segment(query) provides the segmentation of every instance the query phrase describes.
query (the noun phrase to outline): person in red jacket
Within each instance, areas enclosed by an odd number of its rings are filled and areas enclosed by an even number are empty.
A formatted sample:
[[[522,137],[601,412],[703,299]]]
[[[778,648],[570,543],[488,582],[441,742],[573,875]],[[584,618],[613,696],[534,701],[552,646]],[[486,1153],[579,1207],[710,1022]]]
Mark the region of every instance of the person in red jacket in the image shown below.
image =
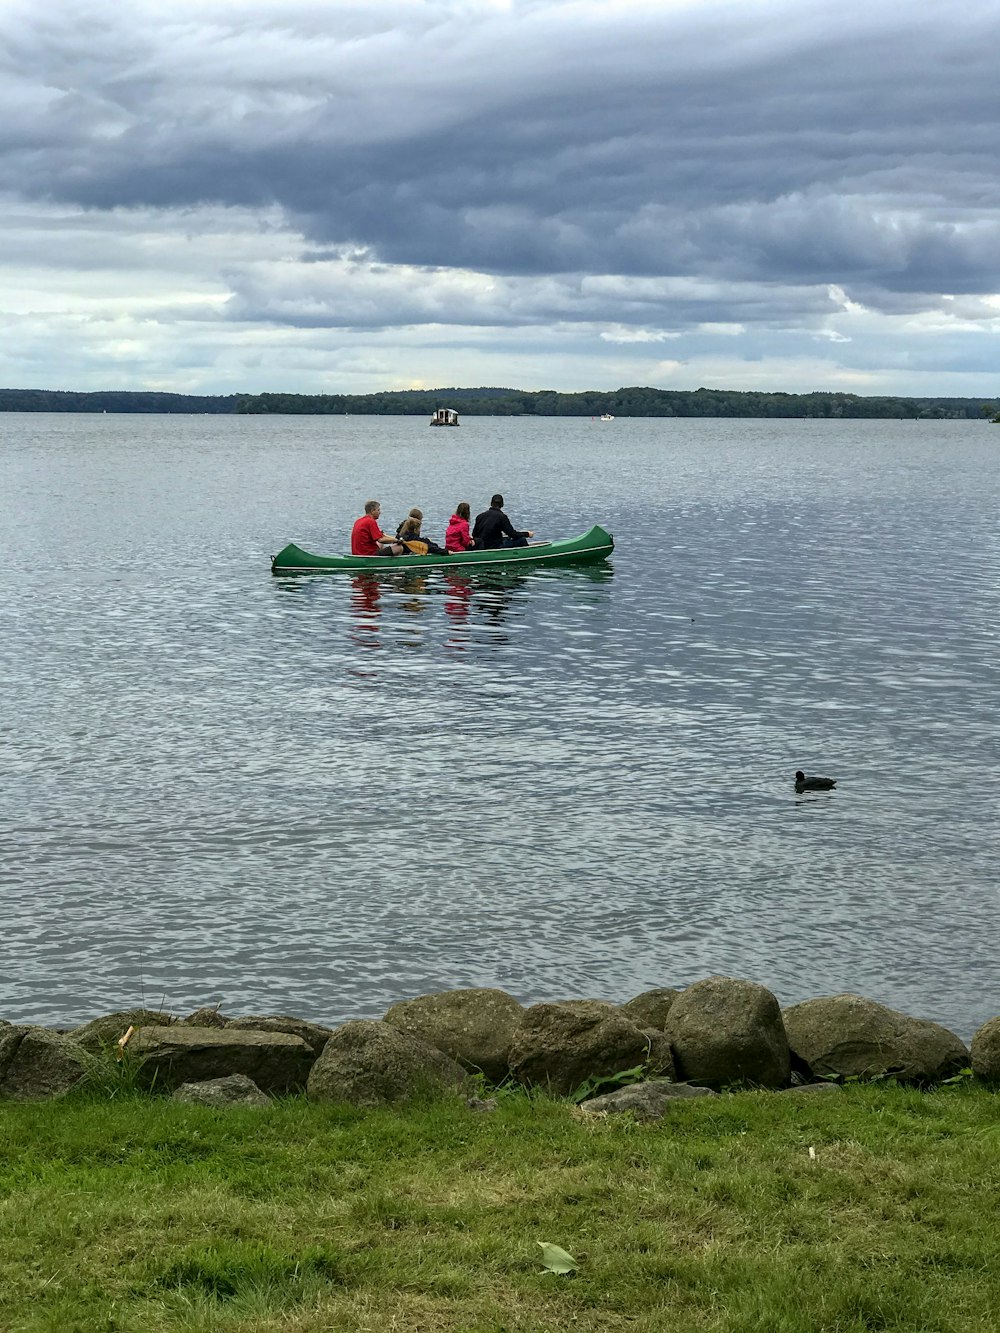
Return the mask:
[[[378,521],[381,510],[379,502],[375,500],[366,501],[364,515],[355,521],[352,529],[351,542],[351,554],[355,556],[398,555],[404,551],[402,545],[381,532]]]
[[[470,524],[471,510],[469,502],[462,502],[457,505],[455,513],[450,518],[446,532],[445,543],[445,550],[450,553],[458,553],[469,549],[475,545],[470,535]]]

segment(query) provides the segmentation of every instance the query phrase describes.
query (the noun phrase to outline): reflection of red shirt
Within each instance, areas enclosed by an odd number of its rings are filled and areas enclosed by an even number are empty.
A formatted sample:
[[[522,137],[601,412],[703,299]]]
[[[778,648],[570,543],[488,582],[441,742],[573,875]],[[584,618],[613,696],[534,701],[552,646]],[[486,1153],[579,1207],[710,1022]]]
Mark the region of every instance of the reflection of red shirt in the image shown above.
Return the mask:
[[[357,556],[370,556],[379,554],[379,548],[378,541],[383,535],[375,518],[368,513],[354,522],[351,539],[351,554]]]

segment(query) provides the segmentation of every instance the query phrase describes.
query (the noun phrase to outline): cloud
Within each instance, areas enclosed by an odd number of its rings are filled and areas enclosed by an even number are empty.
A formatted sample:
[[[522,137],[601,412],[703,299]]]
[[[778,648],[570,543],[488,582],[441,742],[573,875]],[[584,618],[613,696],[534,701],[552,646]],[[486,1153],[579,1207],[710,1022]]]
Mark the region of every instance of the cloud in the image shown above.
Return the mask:
[[[1000,288],[1000,151],[992,59],[996,4],[977,0],[956,6],[803,2],[655,3],[638,0],[363,0],[139,0],[129,7],[98,0],[63,0],[56,9],[9,2],[0,13],[0,165],[11,192],[1,221],[7,313],[100,317],[95,304],[133,301],[132,314],[229,324],[235,339],[246,329],[401,331],[425,328],[494,329],[499,350],[509,330],[538,330],[604,383],[619,367],[656,370],[646,354],[662,341],[685,342],[682,366],[711,342],[785,362],[777,345],[868,355],[876,372],[888,336],[913,349],[957,337],[955,322],[940,317],[943,294],[962,304],[960,343],[994,347],[995,313],[986,303]],[[861,311],[878,336],[865,337],[853,317]]]
[[[602,340],[617,344],[653,343],[677,338],[681,336],[679,331],[669,331],[661,329],[629,328],[619,324],[601,331],[600,336]]]

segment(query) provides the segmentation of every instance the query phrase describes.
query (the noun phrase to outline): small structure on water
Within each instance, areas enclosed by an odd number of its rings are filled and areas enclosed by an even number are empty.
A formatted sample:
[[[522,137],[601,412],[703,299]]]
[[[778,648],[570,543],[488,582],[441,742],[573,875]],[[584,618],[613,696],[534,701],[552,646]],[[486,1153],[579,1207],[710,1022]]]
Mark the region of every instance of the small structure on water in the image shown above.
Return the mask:
[[[435,411],[433,416],[429,424],[432,426],[459,426],[458,414],[456,410],[448,408],[442,408],[438,407]]]

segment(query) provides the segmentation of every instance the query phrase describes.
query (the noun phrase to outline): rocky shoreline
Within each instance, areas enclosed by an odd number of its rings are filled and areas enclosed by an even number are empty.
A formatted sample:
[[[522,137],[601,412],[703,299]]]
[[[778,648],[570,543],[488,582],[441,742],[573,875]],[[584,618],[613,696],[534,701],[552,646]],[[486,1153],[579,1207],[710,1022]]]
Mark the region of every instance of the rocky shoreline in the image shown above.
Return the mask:
[[[620,1005],[601,1000],[568,1000],[524,1006],[500,989],[464,989],[421,996],[392,1005],[381,1020],[353,1020],[333,1027],[290,1016],[226,1016],[209,1007],[182,1018],[156,1010],[129,1009],[102,1016],[69,1031],[0,1020],[0,1099],[26,1101],[56,1098],[89,1081],[114,1057],[134,1073],[138,1087],[210,1104],[267,1104],[269,1096],[304,1091],[311,1100],[368,1108],[398,1103],[424,1091],[450,1088],[471,1093],[507,1083],[581,1101],[586,1110],[631,1110],[646,1118],[659,1117],[672,1097],[711,1095],[740,1087],[789,1092],[833,1090],[845,1081],[887,1078],[924,1088],[961,1076],[1000,1084],[1000,1016],[981,1025],[968,1048],[958,1036],[935,1022],[914,1018],[852,993],[813,999],[782,1009],[772,992],[752,981],[713,976],[682,989],[656,988]],[[489,1109],[490,1101],[469,1095],[472,1109]]]

